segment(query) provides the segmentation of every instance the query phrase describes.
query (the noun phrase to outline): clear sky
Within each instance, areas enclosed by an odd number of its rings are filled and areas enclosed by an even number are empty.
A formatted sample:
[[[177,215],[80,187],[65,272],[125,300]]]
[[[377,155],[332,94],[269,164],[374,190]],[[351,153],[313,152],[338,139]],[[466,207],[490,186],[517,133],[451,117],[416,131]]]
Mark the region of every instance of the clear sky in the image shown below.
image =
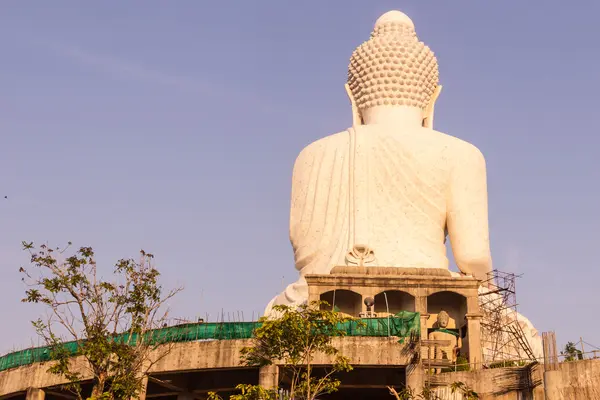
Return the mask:
[[[414,20],[418,35],[438,56],[443,91],[436,108],[436,128],[477,145],[487,157],[492,248],[495,268],[524,274],[517,285],[520,310],[542,331],[556,330],[559,342],[583,340],[600,346],[597,312],[600,275],[598,257],[600,187],[599,131],[593,124],[600,90],[598,39],[600,4],[597,0],[397,1],[354,0],[252,1],[96,1],[6,1],[0,5],[0,296],[0,353],[36,342],[30,323],[42,310],[19,302],[24,290],[17,269],[29,261],[20,248],[21,240],[93,246],[107,274],[116,259],[136,256],[140,248],[154,253],[166,286],[185,285],[185,291],[170,303],[173,317],[238,315],[248,319],[262,311],[267,302],[297,277],[288,236],[289,193],[293,161],[302,148],[314,140],[347,128],[352,121],[344,86],[349,55],[366,38],[379,14],[400,8]]]

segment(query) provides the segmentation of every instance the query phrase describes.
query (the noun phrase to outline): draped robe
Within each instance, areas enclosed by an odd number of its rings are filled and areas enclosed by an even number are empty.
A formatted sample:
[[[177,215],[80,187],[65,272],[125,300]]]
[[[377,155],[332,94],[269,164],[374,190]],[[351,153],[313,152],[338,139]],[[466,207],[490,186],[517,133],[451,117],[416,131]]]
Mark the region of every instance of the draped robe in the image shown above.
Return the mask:
[[[458,139],[430,129],[418,127],[402,130],[380,125],[363,125],[319,140],[306,147],[297,158],[293,172],[290,221],[290,239],[294,250],[295,264],[300,273],[299,281],[288,286],[283,293],[271,301],[267,310],[274,304],[295,304],[306,300],[308,294],[304,276],[308,274],[328,274],[335,265],[361,265],[449,269],[445,246],[446,226],[449,230],[454,252],[466,260],[456,260],[462,272],[473,273],[468,269],[491,270],[487,225],[487,193],[483,157],[475,147]],[[371,250],[368,254],[354,251],[356,244]]]

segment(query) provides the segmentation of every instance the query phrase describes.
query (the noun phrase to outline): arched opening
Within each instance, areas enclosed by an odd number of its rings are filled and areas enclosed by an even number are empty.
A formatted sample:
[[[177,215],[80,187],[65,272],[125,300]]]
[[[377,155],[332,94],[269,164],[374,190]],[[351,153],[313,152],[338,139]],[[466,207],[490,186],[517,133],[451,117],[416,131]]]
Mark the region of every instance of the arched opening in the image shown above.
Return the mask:
[[[394,315],[402,311],[406,311],[415,312],[415,298],[408,293],[397,290],[391,290],[389,291],[385,291],[378,294],[374,297],[375,302],[374,307],[374,311],[380,316]]]
[[[329,309],[333,308],[338,311],[347,314],[351,316],[358,317],[360,312],[362,311],[362,296],[355,292],[341,289],[339,290],[329,291],[321,294],[320,299],[322,301],[326,301],[330,306],[321,305],[321,309]]]
[[[459,345],[459,354],[468,358],[469,348],[469,344],[467,338],[467,323],[466,319],[467,307],[467,300],[464,296],[454,292],[448,291],[441,291],[428,296],[427,301],[427,310],[430,315],[427,323],[428,331],[428,337],[431,337],[431,333],[437,331],[441,331],[448,335],[453,335],[457,337]],[[438,325],[438,316],[443,309],[449,316],[448,324],[445,328]],[[462,338],[462,345],[459,343]]]
[[[448,291],[441,291],[428,296],[427,301],[427,311],[430,315],[428,323],[428,328],[435,328],[437,324],[437,315],[443,310],[447,312],[450,318],[447,329],[458,329],[462,327],[466,324],[466,320],[467,302],[465,297],[457,293]]]

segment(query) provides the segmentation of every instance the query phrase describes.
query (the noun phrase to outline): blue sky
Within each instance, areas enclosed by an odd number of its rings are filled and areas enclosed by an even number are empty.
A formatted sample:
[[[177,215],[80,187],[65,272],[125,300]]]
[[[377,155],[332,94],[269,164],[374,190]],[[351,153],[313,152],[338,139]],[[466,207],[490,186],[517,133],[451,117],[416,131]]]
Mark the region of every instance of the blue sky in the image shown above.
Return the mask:
[[[597,313],[600,182],[599,137],[594,121],[600,88],[598,40],[600,3],[593,1],[354,1],[134,1],[66,2],[4,1],[0,7],[0,49],[3,57],[0,78],[0,322],[0,352],[36,343],[30,323],[42,310],[19,302],[24,289],[17,270],[29,260],[18,244],[23,240],[94,247],[107,274],[116,259],[136,256],[140,248],[154,253],[166,286],[185,285],[185,291],[170,303],[173,317],[189,317],[243,312],[245,320],[262,311],[267,302],[297,277],[288,236],[289,195],[292,165],[300,150],[314,140],[347,128],[352,120],[343,86],[350,53],[367,38],[377,17],[390,9],[401,9],[414,20],[419,37],[437,54],[444,89],[436,107],[436,128],[477,145],[487,157],[492,248],[495,268],[525,274],[517,282],[519,309],[541,330],[556,330],[559,342],[583,339],[599,346]]]

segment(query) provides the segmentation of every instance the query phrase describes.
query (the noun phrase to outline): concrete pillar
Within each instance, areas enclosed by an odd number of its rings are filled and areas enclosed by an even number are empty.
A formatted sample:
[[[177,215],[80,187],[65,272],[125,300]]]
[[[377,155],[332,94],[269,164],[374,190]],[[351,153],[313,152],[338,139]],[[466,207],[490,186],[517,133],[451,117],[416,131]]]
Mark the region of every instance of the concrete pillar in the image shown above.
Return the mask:
[[[481,322],[482,314],[470,314],[470,313],[466,315],[467,321],[467,337],[469,345],[469,362],[471,365],[471,369],[474,370],[480,369],[482,365],[482,359],[481,334]]]
[[[422,361],[425,358],[429,358],[428,349],[427,347],[422,347],[418,349],[420,357],[417,364],[409,365],[406,369],[406,386],[417,393],[421,393],[424,385],[424,373]],[[415,297],[415,312],[420,313],[420,336],[422,340],[428,340],[427,323],[430,315],[427,311],[427,296],[417,294]]]
[[[417,293],[417,296],[415,296],[415,311],[420,313],[420,334],[421,340],[428,340],[428,330],[427,326],[430,315],[427,310],[427,296]],[[423,347],[419,349],[420,353],[419,368],[421,368],[421,360],[429,358],[428,349],[427,347]]]
[[[277,389],[279,382],[279,367],[276,365],[268,365],[260,368],[259,373],[259,385],[266,389]]]
[[[420,313],[420,334],[421,340],[428,340],[428,329],[427,327],[430,314],[426,313]],[[419,366],[421,366],[421,360],[430,358],[429,347],[422,346],[420,350],[420,355]]]
[[[479,298],[477,291],[475,291],[473,295],[467,297],[467,314],[478,314],[480,313],[480,309]]]
[[[421,339],[427,339],[427,321],[429,317],[429,313],[427,311],[427,296],[416,296],[415,299],[415,312],[420,313],[421,323],[420,327],[421,331]]]
[[[42,389],[30,387],[27,390],[26,396],[26,400],[44,400],[45,398],[45,393]]]
[[[420,316],[420,323],[421,339],[426,340],[428,339],[428,320],[431,314],[427,313],[421,313]]]
[[[320,300],[321,290],[320,292],[320,287],[316,286],[309,286],[308,289],[308,304],[309,304],[315,301],[319,301]]]
[[[142,381],[142,386],[140,390],[139,394],[136,400],[146,400],[147,389],[148,381],[148,375],[145,375]]]
[[[366,311],[366,306],[364,301],[368,296],[363,293],[361,293],[361,297],[360,312],[359,316],[363,313],[367,312]]]
[[[424,371],[421,366],[421,363],[414,365],[412,365],[406,368],[406,387],[410,388],[417,393],[421,393],[423,389],[424,383]]]

